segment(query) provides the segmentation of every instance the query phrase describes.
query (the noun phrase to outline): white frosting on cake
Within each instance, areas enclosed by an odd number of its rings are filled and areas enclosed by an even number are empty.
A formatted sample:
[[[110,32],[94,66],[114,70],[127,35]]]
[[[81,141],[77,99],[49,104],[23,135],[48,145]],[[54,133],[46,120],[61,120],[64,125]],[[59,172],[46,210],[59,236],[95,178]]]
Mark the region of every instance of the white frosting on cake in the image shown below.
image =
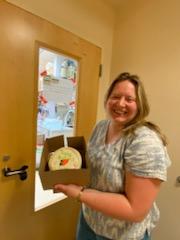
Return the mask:
[[[80,169],[82,164],[82,158],[80,154],[75,148],[69,147],[64,147],[57,149],[55,152],[51,153],[49,158],[48,165],[50,170],[54,170],[69,169]]]

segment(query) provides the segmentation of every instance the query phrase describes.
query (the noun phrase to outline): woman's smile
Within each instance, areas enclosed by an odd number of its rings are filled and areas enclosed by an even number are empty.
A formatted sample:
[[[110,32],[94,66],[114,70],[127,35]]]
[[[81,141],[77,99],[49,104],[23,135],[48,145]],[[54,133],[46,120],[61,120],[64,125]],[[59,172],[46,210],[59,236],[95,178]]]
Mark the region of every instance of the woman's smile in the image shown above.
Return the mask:
[[[124,81],[119,83],[114,87],[114,88],[110,96],[107,101],[106,105],[106,109],[108,114],[112,121],[114,121],[120,125],[124,125],[131,121],[136,115],[137,114],[137,110],[136,95],[135,88],[133,84],[127,80]]]

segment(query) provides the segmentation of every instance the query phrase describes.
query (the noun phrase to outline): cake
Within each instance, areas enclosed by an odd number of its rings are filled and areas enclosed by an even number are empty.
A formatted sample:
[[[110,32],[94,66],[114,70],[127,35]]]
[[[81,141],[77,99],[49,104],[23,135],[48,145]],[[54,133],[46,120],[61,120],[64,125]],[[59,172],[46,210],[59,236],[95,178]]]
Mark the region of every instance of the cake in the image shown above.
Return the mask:
[[[48,164],[50,170],[54,170],[69,169],[80,169],[82,164],[82,158],[80,154],[75,148],[69,147],[64,147],[57,149],[57,150],[50,154]]]

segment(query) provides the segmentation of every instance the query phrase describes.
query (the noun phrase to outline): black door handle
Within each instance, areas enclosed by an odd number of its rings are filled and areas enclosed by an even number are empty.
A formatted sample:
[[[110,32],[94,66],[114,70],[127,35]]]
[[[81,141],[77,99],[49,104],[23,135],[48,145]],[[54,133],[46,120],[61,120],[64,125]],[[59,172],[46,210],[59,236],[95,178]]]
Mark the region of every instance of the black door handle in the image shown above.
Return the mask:
[[[23,166],[19,169],[15,170],[11,170],[10,168],[4,168],[3,171],[5,177],[7,177],[15,175],[19,175],[20,179],[20,180],[24,180],[27,179],[27,174],[26,169],[28,169],[28,167],[29,166],[25,165]]]

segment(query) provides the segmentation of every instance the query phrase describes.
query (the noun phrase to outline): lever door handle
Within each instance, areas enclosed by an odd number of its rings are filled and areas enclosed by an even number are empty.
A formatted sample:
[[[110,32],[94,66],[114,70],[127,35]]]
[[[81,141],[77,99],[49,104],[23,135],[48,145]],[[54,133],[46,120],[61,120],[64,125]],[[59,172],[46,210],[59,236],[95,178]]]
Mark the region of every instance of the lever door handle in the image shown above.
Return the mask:
[[[7,177],[15,175],[19,175],[19,176],[21,180],[25,180],[27,178],[27,174],[26,169],[28,169],[28,167],[29,166],[25,165],[23,166],[19,169],[15,170],[11,170],[10,168],[4,168],[3,171],[5,177]]]

